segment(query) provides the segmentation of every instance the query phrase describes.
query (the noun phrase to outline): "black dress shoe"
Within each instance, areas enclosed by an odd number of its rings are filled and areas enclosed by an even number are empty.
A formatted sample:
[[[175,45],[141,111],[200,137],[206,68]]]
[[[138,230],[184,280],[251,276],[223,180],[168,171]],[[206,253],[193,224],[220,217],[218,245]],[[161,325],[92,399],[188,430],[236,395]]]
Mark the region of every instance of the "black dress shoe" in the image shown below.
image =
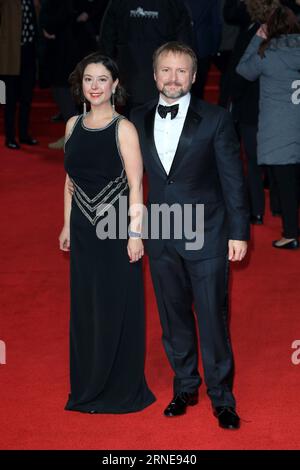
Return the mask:
[[[258,225],[262,225],[263,223],[263,215],[252,215],[250,218],[250,223],[253,224]]]
[[[240,419],[235,410],[233,407],[225,406],[221,406],[219,407],[215,407],[214,410],[214,415],[218,418],[219,424],[219,426],[225,429],[229,429],[234,430],[239,429],[240,425]]]
[[[20,142],[24,144],[34,146],[32,145],[37,145],[38,143],[39,142],[35,139],[29,136],[22,138],[20,138]]]
[[[278,249],[284,249],[293,250],[299,248],[299,241],[296,239],[294,239],[284,244],[280,245],[278,245],[279,240],[276,240],[272,242],[272,246]]]
[[[190,393],[184,392],[180,392],[182,393],[175,394],[173,398],[173,399],[168,406],[164,411],[164,415],[168,417],[180,416],[186,413],[186,410],[187,406],[193,406],[197,404],[198,402],[198,392]]]
[[[20,145],[14,140],[6,140],[5,145],[10,149],[16,150],[20,149]]]

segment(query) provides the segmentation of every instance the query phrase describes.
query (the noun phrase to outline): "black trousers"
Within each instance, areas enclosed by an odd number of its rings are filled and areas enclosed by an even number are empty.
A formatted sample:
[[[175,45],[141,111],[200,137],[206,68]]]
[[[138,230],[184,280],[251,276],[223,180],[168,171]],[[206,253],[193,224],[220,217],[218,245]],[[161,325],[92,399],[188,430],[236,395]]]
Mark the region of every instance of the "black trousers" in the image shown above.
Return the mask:
[[[207,392],[214,406],[235,406],[235,400],[232,393],[234,363],[228,329],[228,263],[227,256],[204,260],[191,261],[183,259],[170,242],[165,248],[159,259],[150,258],[150,267],[163,333],[163,343],[167,356],[175,374],[174,381],[174,393],[183,392],[191,393],[197,390],[202,381],[198,371],[198,347],[196,323],[192,307],[193,301],[199,330],[200,343],[205,382],[207,386]]]
[[[269,185],[270,205],[270,209],[273,214],[281,214],[281,207],[279,194],[279,190],[276,178],[274,172],[274,167],[272,166],[265,166],[266,173],[268,180]]]
[[[19,134],[20,138],[26,138],[29,133],[29,124],[31,104],[32,100],[36,77],[36,56],[34,44],[29,44],[21,47],[21,63],[20,74],[17,76],[4,76],[0,78],[6,83],[6,102],[4,114],[5,136],[7,140],[14,140],[16,133],[16,116],[17,104],[19,101]]]
[[[78,114],[78,110],[72,96],[71,92],[70,87],[66,86],[54,86],[52,89],[54,99],[63,117],[65,123],[73,116]]]
[[[272,172],[275,178],[279,193],[280,204],[282,217],[283,231],[283,236],[287,238],[298,238],[299,230],[298,214],[299,204],[299,195],[300,173],[300,164],[291,164],[289,165],[272,165]]]
[[[198,67],[196,79],[192,89],[194,95],[203,100],[204,92],[205,88],[210,67],[213,63],[221,73],[219,88],[220,88],[218,102],[219,105],[227,108],[229,102],[230,90],[230,86],[228,70],[232,52],[230,51],[221,51],[215,55],[202,58],[198,58]]]
[[[248,167],[247,181],[251,212],[252,215],[264,215],[265,209],[264,182],[263,184],[263,172],[262,167],[258,165],[257,160],[257,127],[249,125],[241,124],[240,129],[241,131],[241,135],[244,146]]]

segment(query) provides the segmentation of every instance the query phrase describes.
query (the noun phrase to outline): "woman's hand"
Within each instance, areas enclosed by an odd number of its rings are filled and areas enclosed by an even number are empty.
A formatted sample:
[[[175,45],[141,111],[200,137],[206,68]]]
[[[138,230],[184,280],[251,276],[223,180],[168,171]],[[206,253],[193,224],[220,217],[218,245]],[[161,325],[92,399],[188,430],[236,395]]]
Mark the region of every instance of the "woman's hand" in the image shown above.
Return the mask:
[[[67,188],[70,195],[71,196],[73,196],[74,192],[74,185],[69,177],[67,183]]]
[[[130,263],[132,263],[136,262],[141,259],[144,254],[144,248],[142,240],[139,238],[129,238],[127,248],[129,259],[130,259]]]
[[[68,226],[64,226],[59,236],[59,246],[62,251],[70,251],[70,230]]]
[[[256,33],[257,36],[263,38],[263,39],[267,39],[267,26],[266,24],[262,24],[261,26]]]

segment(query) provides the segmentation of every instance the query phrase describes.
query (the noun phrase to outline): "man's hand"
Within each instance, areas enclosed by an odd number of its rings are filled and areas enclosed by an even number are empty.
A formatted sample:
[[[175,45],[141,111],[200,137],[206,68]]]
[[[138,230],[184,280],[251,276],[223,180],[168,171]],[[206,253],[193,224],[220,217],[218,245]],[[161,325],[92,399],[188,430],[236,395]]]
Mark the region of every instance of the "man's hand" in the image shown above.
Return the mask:
[[[247,243],[246,241],[234,240],[229,240],[228,245],[228,257],[230,261],[241,261],[245,256],[247,252]]]
[[[68,178],[67,187],[68,191],[71,196],[73,196],[74,190],[74,186],[71,180],[69,179],[71,178]]]
[[[88,20],[89,16],[86,12],[83,12],[78,16],[76,21],[79,22],[86,22]]]
[[[48,33],[44,28],[43,30],[43,34],[46,39],[52,40],[56,39],[56,35]]]

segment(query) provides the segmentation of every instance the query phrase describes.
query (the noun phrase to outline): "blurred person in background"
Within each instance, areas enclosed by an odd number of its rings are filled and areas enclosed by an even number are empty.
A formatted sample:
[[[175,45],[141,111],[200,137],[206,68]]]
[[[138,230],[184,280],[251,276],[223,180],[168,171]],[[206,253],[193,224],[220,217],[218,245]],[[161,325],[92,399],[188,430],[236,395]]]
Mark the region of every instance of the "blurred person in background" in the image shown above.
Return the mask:
[[[240,30],[248,20],[245,4],[243,0],[212,0],[208,2],[207,0],[185,0],[189,12],[192,19],[193,29],[193,44],[197,55],[198,63],[198,71],[195,83],[193,86],[193,93],[199,98],[203,98],[209,70],[213,63],[221,73],[218,103],[225,108],[228,106],[229,98],[229,66],[233,49]]]
[[[222,36],[222,18],[221,16],[222,4],[221,0],[212,0],[208,2],[207,0],[185,0],[185,3],[192,19],[193,31],[193,46],[197,56],[198,64],[198,70],[195,82],[192,89],[194,94],[199,98],[202,99],[204,95],[204,90],[207,79],[208,72],[213,58],[218,52],[220,47]]]
[[[216,65],[221,73],[220,88],[219,105],[228,108],[230,103],[230,67],[233,51],[240,33],[249,25],[249,17],[244,0],[221,0],[222,12],[221,10],[223,23],[222,32],[222,37],[219,51],[214,60],[215,65]]]
[[[65,123],[73,116],[78,113],[77,108],[71,95],[68,79],[76,64],[85,56],[97,49],[97,35],[103,12],[107,4],[107,1],[101,0],[66,0],[62,2],[58,0],[42,0],[40,15],[40,29],[44,43],[44,53],[42,58],[43,64],[43,74],[48,81],[48,85],[52,87],[53,95]],[[49,144],[49,148],[58,149],[63,148],[64,144],[64,137],[62,137],[55,142]]]
[[[257,158],[257,138],[259,106],[259,79],[252,81],[247,80],[235,71],[236,67],[248,46],[251,40],[255,35],[261,24],[265,23],[275,8],[279,6],[279,0],[275,0],[264,2],[255,0],[243,2],[245,9],[245,15],[247,15],[248,21],[244,21],[244,26],[237,39],[235,47],[233,51],[230,65],[229,76],[231,107],[232,113],[238,129],[244,148],[247,165],[247,182],[251,214],[251,224],[262,225],[265,211],[264,176],[264,167],[258,165]],[[272,211],[278,211],[279,204],[275,198],[274,184],[271,189]],[[230,14],[234,14],[233,10]]]
[[[54,99],[62,115],[64,122],[67,122],[69,118],[78,113],[76,106],[71,95],[68,79],[70,74],[79,60],[78,47],[78,43],[73,30],[74,13],[72,0],[67,0],[63,2],[56,0],[42,0],[40,13],[39,24],[44,44],[44,53],[42,59],[43,74],[47,77],[48,83],[51,86]],[[61,137],[55,142],[49,144],[49,148],[58,149],[63,148],[64,142],[64,137]]]
[[[35,145],[39,142],[30,135],[29,129],[30,113],[34,87],[36,79],[37,23],[36,18],[35,5],[32,0],[0,0],[0,79],[5,83],[6,89],[6,102],[4,112],[5,144],[9,149],[18,150],[20,146],[16,139],[16,119],[17,105],[19,102],[18,131],[20,142],[27,145]]]
[[[280,6],[274,10],[266,24],[261,26],[251,41],[237,68],[237,72],[248,80],[254,81],[260,79],[260,90],[258,136],[258,164],[271,166],[278,186],[283,226],[283,236],[273,242],[273,247],[281,249],[295,249],[299,247],[298,234],[299,234],[298,219],[299,195],[300,141],[300,112],[299,105],[293,98],[293,84],[300,79],[300,25],[294,13],[288,7]]]
[[[102,19],[108,4],[110,0],[73,0],[73,7],[75,20],[73,29],[76,37],[79,48],[78,52],[81,59],[98,49],[99,31]]]
[[[164,43],[174,40],[180,40],[190,44],[192,40],[192,29],[191,20],[183,0],[111,0],[104,16],[99,39],[101,51],[115,59],[119,65],[121,77],[128,94],[127,114],[133,108],[157,97],[158,93],[153,79],[152,56],[155,50]]]

